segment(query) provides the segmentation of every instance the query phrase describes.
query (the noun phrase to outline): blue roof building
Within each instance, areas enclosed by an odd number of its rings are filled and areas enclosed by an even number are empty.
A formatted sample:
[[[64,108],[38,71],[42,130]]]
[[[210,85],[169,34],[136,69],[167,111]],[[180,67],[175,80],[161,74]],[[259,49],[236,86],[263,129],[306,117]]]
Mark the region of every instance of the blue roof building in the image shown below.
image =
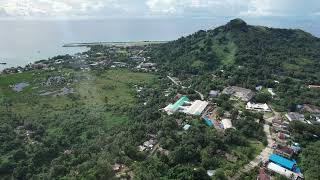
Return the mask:
[[[283,167],[290,170],[294,170],[296,165],[296,163],[293,159],[293,161],[280,156],[275,154],[271,154],[269,158],[269,162],[270,161]]]
[[[213,126],[213,122],[211,121],[212,120],[207,117],[206,117],[202,119],[204,120],[204,122],[207,126],[212,127]]]

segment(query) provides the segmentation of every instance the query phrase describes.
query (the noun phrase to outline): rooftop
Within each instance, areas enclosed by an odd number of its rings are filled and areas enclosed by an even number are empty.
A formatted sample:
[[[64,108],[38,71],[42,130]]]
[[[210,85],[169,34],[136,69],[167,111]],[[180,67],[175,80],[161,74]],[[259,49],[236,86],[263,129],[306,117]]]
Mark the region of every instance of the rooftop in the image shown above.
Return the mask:
[[[271,154],[269,157],[269,161],[274,162],[274,163],[279,165],[290,170],[294,169],[294,167],[296,164],[296,162],[285,158],[275,154]]]

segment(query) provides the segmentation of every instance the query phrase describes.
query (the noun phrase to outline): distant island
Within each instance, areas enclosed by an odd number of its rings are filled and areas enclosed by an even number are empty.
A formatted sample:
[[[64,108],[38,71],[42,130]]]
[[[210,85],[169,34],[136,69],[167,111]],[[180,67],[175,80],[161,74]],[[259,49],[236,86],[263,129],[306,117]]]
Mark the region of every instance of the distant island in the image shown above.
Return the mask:
[[[0,62],[0,65],[5,65],[8,64],[4,62]]]

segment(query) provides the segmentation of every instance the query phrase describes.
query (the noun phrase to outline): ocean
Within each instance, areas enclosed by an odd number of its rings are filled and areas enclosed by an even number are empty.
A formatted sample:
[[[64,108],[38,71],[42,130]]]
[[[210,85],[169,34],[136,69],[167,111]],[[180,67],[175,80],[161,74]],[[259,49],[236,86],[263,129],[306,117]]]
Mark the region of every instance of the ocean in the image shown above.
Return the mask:
[[[176,18],[172,19],[168,18],[157,18],[151,19],[147,18],[135,19],[115,19],[93,20],[0,20],[0,62],[6,62],[8,65],[0,65],[0,70],[9,67],[22,65],[22,66],[37,60],[46,59],[61,54],[72,54],[86,50],[86,48],[72,48],[61,47],[65,44],[70,43],[92,42],[125,41],[154,40],[165,40],[163,41],[173,40],[200,30],[212,29],[228,22],[231,18],[225,17],[223,18],[204,18],[198,19]],[[301,28],[315,35],[320,36],[319,24],[315,19],[315,22],[298,20],[292,21],[273,19],[264,20],[258,19],[243,19],[250,24],[254,24],[285,28]]]

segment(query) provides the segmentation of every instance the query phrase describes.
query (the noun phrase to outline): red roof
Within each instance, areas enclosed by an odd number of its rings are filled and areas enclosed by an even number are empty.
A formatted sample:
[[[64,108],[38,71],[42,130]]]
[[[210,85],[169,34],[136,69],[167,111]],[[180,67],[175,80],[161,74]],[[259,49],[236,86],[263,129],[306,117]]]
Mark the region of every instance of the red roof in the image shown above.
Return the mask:
[[[264,169],[262,168],[260,168],[259,173],[258,179],[261,180],[270,180],[270,177],[266,174]]]
[[[288,154],[293,154],[293,150],[290,148],[286,146],[283,147],[278,149],[281,151]]]

